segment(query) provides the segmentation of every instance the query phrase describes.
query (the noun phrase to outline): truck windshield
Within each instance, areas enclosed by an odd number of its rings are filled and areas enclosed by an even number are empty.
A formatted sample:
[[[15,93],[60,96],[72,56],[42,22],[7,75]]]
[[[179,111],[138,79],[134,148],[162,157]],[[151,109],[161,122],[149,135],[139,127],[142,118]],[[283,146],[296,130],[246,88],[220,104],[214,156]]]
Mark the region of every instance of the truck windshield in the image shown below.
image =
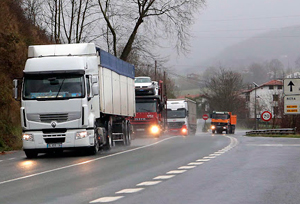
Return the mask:
[[[212,114],[212,118],[215,119],[228,119],[229,117],[229,115],[223,114]]]
[[[136,105],[136,112],[157,112],[157,110],[156,101],[152,101],[154,102],[137,102]]]
[[[167,109],[167,118],[185,118],[186,116],[186,111],[183,107],[182,109],[173,110],[169,109]]]
[[[29,99],[36,100],[40,99],[45,100],[61,99],[80,98],[84,98],[84,79],[83,75],[75,74],[48,74],[46,75],[25,75],[24,80],[23,95],[23,99]]]

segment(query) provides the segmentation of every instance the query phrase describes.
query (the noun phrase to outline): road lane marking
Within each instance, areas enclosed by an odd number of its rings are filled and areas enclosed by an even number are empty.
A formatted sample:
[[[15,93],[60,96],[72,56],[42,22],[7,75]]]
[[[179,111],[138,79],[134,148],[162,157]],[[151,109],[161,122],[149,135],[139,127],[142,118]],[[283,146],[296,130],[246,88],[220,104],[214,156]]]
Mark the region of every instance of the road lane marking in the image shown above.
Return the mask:
[[[181,174],[187,171],[188,170],[174,170],[167,172],[167,174]]]
[[[94,200],[88,203],[106,203],[116,201],[124,197],[125,196],[115,196],[113,197],[104,197]]]
[[[299,147],[300,145],[300,144],[247,144],[247,146],[255,146],[270,147]]]
[[[157,180],[164,180],[169,179],[175,177],[175,175],[161,175],[163,176],[158,176],[152,179]]]
[[[0,182],[0,185],[12,182],[29,178],[45,174],[70,168],[80,166],[85,164],[112,157],[123,154],[131,152],[149,147],[154,146],[165,141],[176,138],[182,138],[178,136],[173,136],[175,137],[170,137],[154,143],[152,144],[147,145],[124,151],[115,153],[110,155],[104,156],[78,163],[65,166],[37,173],[12,179]]]
[[[206,162],[211,160],[209,159],[199,159],[195,161],[199,162]]]
[[[212,154],[208,155],[210,156],[220,156],[222,154],[220,153],[214,153]]]
[[[9,160],[13,160],[17,158],[8,158],[10,159],[6,159]]]
[[[142,183],[135,185],[138,186],[151,186],[156,185],[162,182],[160,181],[145,181],[147,182],[142,182]]]
[[[120,191],[116,192],[116,194],[129,194],[138,192],[144,190],[144,188],[130,188],[128,189],[124,189]]]
[[[207,156],[202,158],[206,159],[212,159],[217,157],[214,156]]]
[[[0,162],[3,162],[3,160],[0,160]]]
[[[181,170],[184,169],[186,170],[195,168],[197,166],[180,166],[182,167],[177,168]]]
[[[195,166],[203,164],[203,162],[192,162],[187,165],[189,165],[194,166],[192,165],[197,165]]]

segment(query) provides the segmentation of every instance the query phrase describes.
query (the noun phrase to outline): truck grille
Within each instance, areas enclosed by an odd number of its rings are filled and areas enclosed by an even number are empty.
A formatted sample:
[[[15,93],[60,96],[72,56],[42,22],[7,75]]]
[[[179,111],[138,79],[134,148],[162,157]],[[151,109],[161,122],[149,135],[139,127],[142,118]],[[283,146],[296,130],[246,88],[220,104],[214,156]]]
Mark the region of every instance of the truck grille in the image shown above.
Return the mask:
[[[168,125],[169,128],[180,128],[186,123],[184,122],[169,122]]]
[[[30,121],[38,122],[51,123],[52,121],[61,122],[71,121],[73,120],[80,119],[81,115],[81,113],[79,112],[73,112],[69,113],[65,113],[47,114],[27,114],[27,119]]]
[[[64,122],[68,121],[68,114],[41,114],[40,117],[40,121],[43,122],[52,122],[50,121]]]
[[[66,134],[62,133],[54,133],[50,134],[44,134],[43,137],[45,141],[47,144],[54,143],[64,143],[65,141]]]

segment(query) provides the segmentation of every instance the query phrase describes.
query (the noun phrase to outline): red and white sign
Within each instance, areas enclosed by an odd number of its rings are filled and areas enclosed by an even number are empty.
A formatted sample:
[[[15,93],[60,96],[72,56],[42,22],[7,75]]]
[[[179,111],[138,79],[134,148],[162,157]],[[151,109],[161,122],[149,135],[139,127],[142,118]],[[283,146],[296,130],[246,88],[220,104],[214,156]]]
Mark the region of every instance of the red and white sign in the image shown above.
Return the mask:
[[[204,114],[202,118],[205,120],[206,120],[210,117],[206,114]]]
[[[261,114],[261,118],[264,122],[265,120],[266,122],[271,120],[272,119],[272,115],[269,111],[265,111]]]

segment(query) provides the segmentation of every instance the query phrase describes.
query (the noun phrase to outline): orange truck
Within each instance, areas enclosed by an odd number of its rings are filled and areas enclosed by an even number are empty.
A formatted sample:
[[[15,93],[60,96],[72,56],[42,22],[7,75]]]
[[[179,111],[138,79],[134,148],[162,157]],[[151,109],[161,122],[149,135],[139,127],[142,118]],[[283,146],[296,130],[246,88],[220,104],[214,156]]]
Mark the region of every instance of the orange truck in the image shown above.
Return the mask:
[[[224,130],[226,133],[227,134],[234,134],[235,132],[235,128],[237,120],[237,116],[232,114],[231,112],[221,111],[214,111],[212,112],[214,113],[210,114],[211,122],[211,127],[212,133],[216,133],[221,134]]]

